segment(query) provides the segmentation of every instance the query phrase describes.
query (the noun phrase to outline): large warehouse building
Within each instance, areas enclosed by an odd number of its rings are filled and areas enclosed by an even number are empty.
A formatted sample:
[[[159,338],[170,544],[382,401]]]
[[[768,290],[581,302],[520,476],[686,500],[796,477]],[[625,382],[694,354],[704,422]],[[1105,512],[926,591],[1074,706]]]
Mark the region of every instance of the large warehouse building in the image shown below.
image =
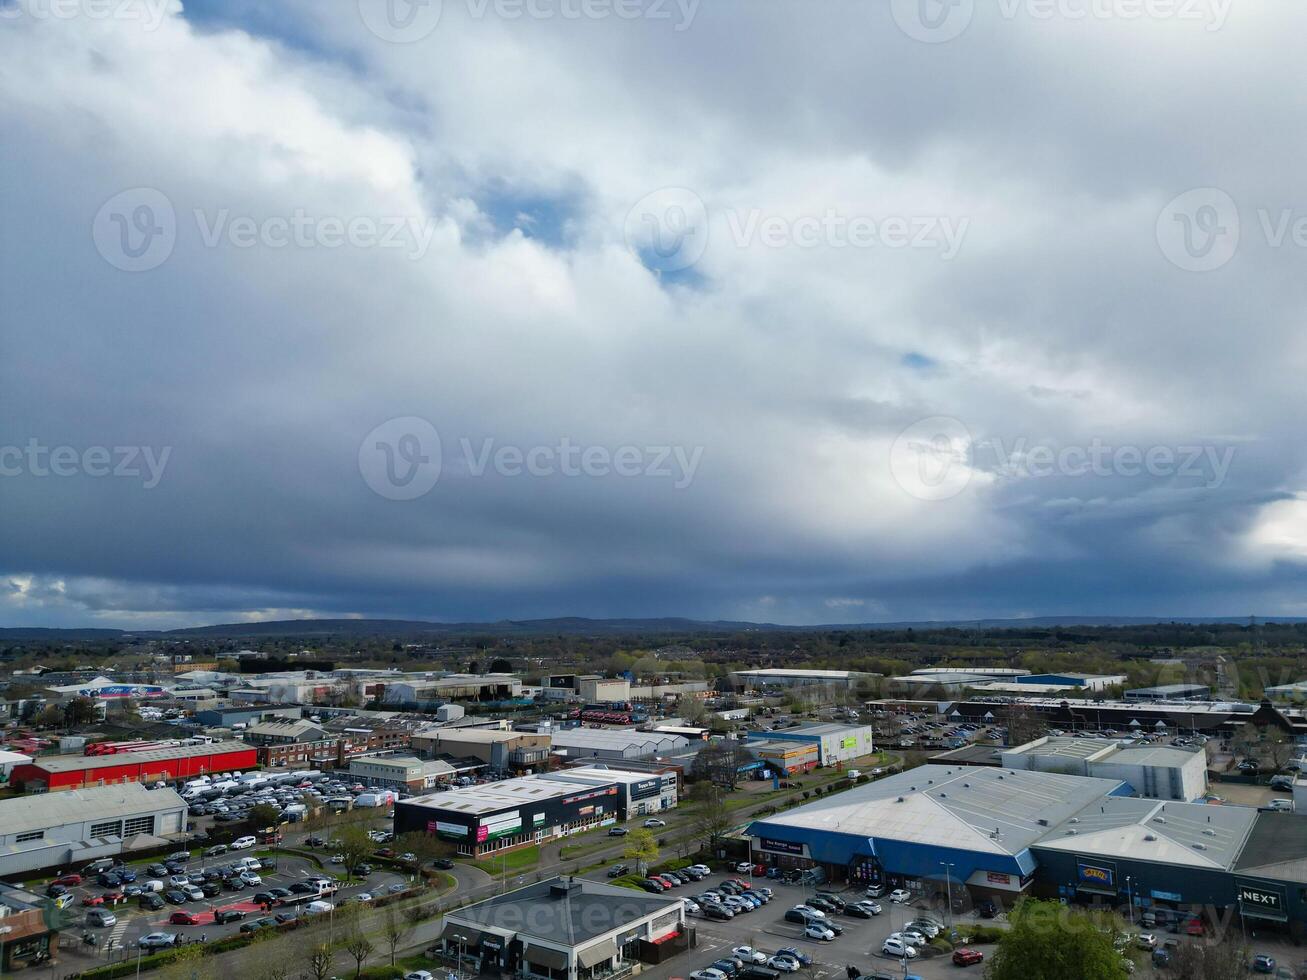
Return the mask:
[[[849,762],[871,754],[874,750],[873,740],[874,730],[871,726],[858,726],[834,724],[813,724],[794,728],[763,732],[750,731],[746,737],[746,744],[751,748],[754,741],[771,743],[782,742],[796,743],[814,747],[817,754],[817,764],[825,766]]]
[[[141,784],[129,784],[23,797],[0,801],[0,875],[7,876],[54,868],[63,868],[102,857],[114,857],[137,846],[158,847],[160,840],[185,831],[187,805],[172,789],[149,790]]]
[[[135,782],[174,781],[223,772],[242,771],[257,767],[257,749],[242,742],[225,741],[211,744],[187,745],[108,755],[64,755],[39,757],[28,763],[15,766],[11,780],[28,792],[46,792]]]
[[[972,893],[1002,892],[1012,896],[1029,888],[1036,865],[1030,848],[1054,824],[1071,817],[1112,794],[1130,792],[1120,781],[1054,774],[983,768],[925,765],[753,822],[747,832],[761,861],[787,866],[821,866],[829,877],[905,888],[923,895],[943,894],[946,883],[971,885]]]
[[[444,792],[398,803],[396,808],[395,832],[429,832],[455,844],[461,853],[476,857],[612,823],[630,815],[654,813],[677,805],[677,781],[675,773],[646,773],[590,767],[580,767]]]
[[[1196,801],[1206,794],[1208,785],[1205,753],[1200,747],[1192,750],[1144,744],[1124,745],[1115,740],[1062,737],[1044,737],[1001,753],[1001,765],[1006,768],[1116,779],[1128,783],[1137,795],[1150,798],[1179,801]]]

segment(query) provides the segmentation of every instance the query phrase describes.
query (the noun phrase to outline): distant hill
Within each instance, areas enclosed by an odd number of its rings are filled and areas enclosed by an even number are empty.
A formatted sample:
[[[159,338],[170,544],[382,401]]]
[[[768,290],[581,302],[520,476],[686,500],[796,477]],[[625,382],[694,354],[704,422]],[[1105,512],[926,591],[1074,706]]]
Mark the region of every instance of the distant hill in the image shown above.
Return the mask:
[[[43,641],[47,642],[108,641],[133,637],[162,638],[208,637],[245,638],[301,636],[462,636],[481,634],[500,636],[538,636],[561,635],[590,636],[680,634],[727,634],[743,632],[884,631],[957,629],[1018,630],[1065,627],[1116,627],[1164,625],[1244,624],[1248,616],[1208,617],[1141,617],[1060,615],[1029,618],[884,622],[798,626],[738,621],[703,621],[679,617],[598,619],[579,617],[446,623],[422,620],[365,619],[313,619],[224,624],[160,631],[135,631],[104,629],[0,628],[0,641]],[[1258,623],[1307,623],[1307,617],[1257,617]]]

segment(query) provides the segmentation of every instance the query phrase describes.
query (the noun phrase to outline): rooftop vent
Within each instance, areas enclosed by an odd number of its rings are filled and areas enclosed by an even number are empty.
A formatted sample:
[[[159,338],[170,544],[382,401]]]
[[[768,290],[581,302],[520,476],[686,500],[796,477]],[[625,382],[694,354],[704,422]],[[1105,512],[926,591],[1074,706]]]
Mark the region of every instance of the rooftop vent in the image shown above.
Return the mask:
[[[1078,835],[1078,831],[1073,828],[1066,831],[1066,835],[1071,836]]]
[[[899,796],[896,800],[897,803],[901,803],[905,802],[905,798],[903,796]]]
[[[1160,815],[1153,818],[1155,822],[1161,824],[1165,824],[1167,821],[1165,817]]]
[[[1043,826],[1049,826],[1049,821],[1045,818],[1039,818],[1037,821],[1038,825]]]
[[[1205,828],[1202,832],[1205,836],[1216,837],[1216,831],[1210,828]]]
[[[1074,824],[1078,824],[1080,821],[1078,817],[1073,817],[1069,819],[1069,823]]]
[[[1155,834],[1145,834],[1143,839],[1147,842],[1154,842],[1158,839]]]
[[[1194,849],[1199,850],[1207,850],[1207,845],[1200,842],[1197,842],[1192,845]]]

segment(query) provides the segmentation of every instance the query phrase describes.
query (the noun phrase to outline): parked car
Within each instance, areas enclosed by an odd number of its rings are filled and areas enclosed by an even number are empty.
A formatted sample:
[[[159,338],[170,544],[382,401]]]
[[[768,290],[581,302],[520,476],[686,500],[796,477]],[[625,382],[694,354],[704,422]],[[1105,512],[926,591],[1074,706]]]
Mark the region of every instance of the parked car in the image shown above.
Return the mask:
[[[176,944],[177,938],[176,934],[161,932],[155,932],[143,936],[136,941],[139,948],[151,950],[170,948]]]
[[[891,937],[885,940],[881,949],[883,955],[899,959],[914,958],[918,955],[917,950],[909,944],[899,939]]]
[[[643,826],[649,829],[667,827],[666,821],[659,818],[650,817],[643,822]]]
[[[200,921],[199,917],[194,913],[182,910],[178,910],[169,916],[168,923],[176,925],[198,925]]]
[[[809,923],[804,930],[804,935],[806,938],[820,941],[831,941],[835,939],[835,933],[826,925],[815,921]]]
[[[623,827],[610,827],[607,836],[612,837],[620,837],[628,834],[628,830]]]
[[[897,904],[905,903],[911,900],[911,893],[905,889],[895,889],[889,893],[888,898],[890,902]]]
[[[758,964],[766,964],[768,956],[761,951],[747,945],[742,945],[732,948],[731,953],[743,962],[750,962]]]
[[[138,906],[144,910],[153,911],[157,911],[163,908],[165,903],[158,893],[146,892],[141,895],[138,900]]]
[[[246,913],[238,909],[232,908],[218,910],[214,914],[214,922],[218,924],[224,924],[241,920],[245,918]]]
[[[255,837],[246,835],[238,838],[231,843],[230,848],[233,850],[249,849],[255,846],[256,842]]]
[[[1251,969],[1253,973],[1274,974],[1276,967],[1276,960],[1271,956],[1267,954],[1258,954],[1254,956],[1251,965]]]
[[[117,921],[116,916],[111,912],[102,908],[95,908],[87,912],[86,919],[86,925],[93,927],[109,927],[115,925]]]
[[[610,878],[616,878],[630,873],[630,869],[628,865],[622,864],[618,864],[609,869],[607,876]]]
[[[796,972],[800,967],[798,961],[778,953],[770,957],[767,961],[767,966],[782,973]]]

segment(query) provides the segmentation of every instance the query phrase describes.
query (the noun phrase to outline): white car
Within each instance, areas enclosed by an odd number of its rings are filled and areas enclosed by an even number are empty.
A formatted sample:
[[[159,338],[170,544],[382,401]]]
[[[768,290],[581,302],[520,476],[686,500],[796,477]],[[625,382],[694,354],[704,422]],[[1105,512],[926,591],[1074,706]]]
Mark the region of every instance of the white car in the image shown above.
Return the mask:
[[[735,872],[742,874],[750,874],[753,868],[753,864],[747,861],[743,861],[734,865]]]
[[[783,973],[796,972],[799,968],[798,962],[788,956],[778,955],[774,955],[768,959],[767,964],[769,967]]]
[[[889,893],[888,898],[891,903],[900,904],[910,901],[911,897],[911,893],[905,889],[895,889]]]
[[[240,874],[240,880],[249,886],[257,886],[262,884],[262,878],[256,873],[252,871],[245,871]]]
[[[825,926],[815,922],[810,922],[804,930],[804,936],[807,938],[822,941],[832,941],[835,937],[834,933]]]
[[[643,823],[644,828],[660,828],[666,826],[666,821],[658,818],[648,818]]]
[[[354,901],[358,903],[365,903],[373,901],[373,895],[368,892],[358,893],[354,898]]]
[[[760,965],[767,963],[768,955],[747,945],[743,945],[732,948],[732,955],[747,963],[751,962]]]
[[[911,959],[917,956],[917,950],[910,945],[906,944],[892,937],[885,940],[882,946],[881,954],[900,959],[906,958]]]
[[[331,857],[330,862],[333,864],[344,864],[345,860],[344,856],[341,854],[336,854]]]
[[[305,907],[305,911],[312,914],[327,913],[334,911],[334,904],[325,901],[317,900],[311,902]]]
[[[824,911],[805,905],[794,906],[794,910],[799,911],[811,919],[825,920],[827,916]]]
[[[433,974],[424,970],[418,970],[405,974],[403,980],[434,980]]]
[[[726,980],[726,974],[719,970],[712,968],[707,968],[692,972],[689,975],[690,980]]]
[[[1140,949],[1149,950],[1156,948],[1157,944],[1157,939],[1155,935],[1145,933],[1138,936],[1136,941],[1137,945]]]
[[[230,849],[235,850],[249,849],[255,846],[256,842],[255,837],[246,835],[238,838],[230,844]]]
[[[1271,799],[1269,806],[1271,810],[1281,812],[1291,812],[1294,808],[1294,804],[1292,799],[1282,798]]]
[[[189,884],[178,889],[192,901],[203,901],[206,897],[203,892],[199,887]]]
[[[700,905],[692,899],[688,898],[683,898],[682,900],[684,908],[687,913],[699,913],[701,909]]]
[[[914,948],[918,948],[927,944],[926,938],[920,933],[910,929],[891,933],[888,938],[897,941]]]
[[[711,874],[711,870],[707,865],[701,864],[694,864],[687,870],[706,876]]]

